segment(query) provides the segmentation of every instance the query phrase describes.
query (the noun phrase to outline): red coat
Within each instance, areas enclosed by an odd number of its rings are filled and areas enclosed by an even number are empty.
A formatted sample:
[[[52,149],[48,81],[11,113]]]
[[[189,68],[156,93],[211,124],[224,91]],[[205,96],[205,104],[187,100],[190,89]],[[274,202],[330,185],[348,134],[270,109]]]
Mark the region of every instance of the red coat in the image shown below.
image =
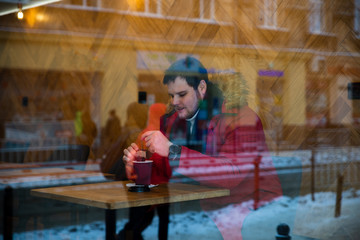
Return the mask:
[[[178,165],[172,170],[205,185],[230,189],[230,196],[205,200],[202,201],[202,207],[206,210],[211,210],[231,203],[235,204],[254,199],[254,208],[259,207],[277,197],[282,195],[281,186],[266,145],[265,138],[261,121],[255,112],[246,106],[242,108],[229,111],[223,107],[222,113],[213,117],[207,126],[206,133],[203,140],[206,141],[206,149],[202,153],[184,146],[182,148],[180,159]],[[176,112],[170,116],[163,119],[161,123],[161,130],[172,142],[185,131],[181,129],[183,123]],[[172,171],[170,167],[168,159],[155,156],[154,162],[157,167],[153,180],[157,182],[170,179]],[[179,127],[180,129],[179,134],[174,133]],[[220,231],[225,235],[216,221]]]
[[[233,110],[229,111],[223,108],[222,114],[216,115],[210,122],[207,129],[206,142],[206,155],[182,145],[182,150],[178,168],[172,169],[203,184],[212,186],[229,188],[231,191],[231,197],[222,199],[225,203],[237,202],[253,198],[256,191],[260,191],[259,200],[270,200],[277,196],[282,195],[280,183],[268,152],[262,125],[261,121],[254,111],[246,106],[238,110]],[[155,154],[152,158],[154,160],[153,179],[154,183],[166,182],[171,178],[172,172],[167,158],[162,158]],[[161,130],[172,142],[171,132],[179,126],[178,116],[176,112],[168,117],[163,119],[161,123]],[[254,180],[255,162],[261,158],[259,166],[259,188],[255,190],[255,178]]]

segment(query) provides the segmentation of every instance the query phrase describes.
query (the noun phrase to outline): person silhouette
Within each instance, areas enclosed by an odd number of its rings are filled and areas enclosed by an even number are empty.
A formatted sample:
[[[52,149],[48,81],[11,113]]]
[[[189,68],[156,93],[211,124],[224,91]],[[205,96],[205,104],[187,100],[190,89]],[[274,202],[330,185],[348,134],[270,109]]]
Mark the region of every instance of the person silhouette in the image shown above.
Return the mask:
[[[106,123],[104,131],[104,146],[105,148],[110,146],[117,140],[121,133],[121,122],[119,118],[116,113],[116,111],[117,110],[113,109],[109,111],[109,117]]]
[[[103,173],[107,173],[114,174],[116,180],[126,180],[125,166],[122,160],[123,153],[123,149],[131,143],[137,141],[138,136],[145,127],[148,120],[148,105],[139,103],[138,102],[134,102],[128,105],[127,112],[127,119],[124,126],[121,130],[121,133],[113,144],[110,145],[101,158],[100,168]]]

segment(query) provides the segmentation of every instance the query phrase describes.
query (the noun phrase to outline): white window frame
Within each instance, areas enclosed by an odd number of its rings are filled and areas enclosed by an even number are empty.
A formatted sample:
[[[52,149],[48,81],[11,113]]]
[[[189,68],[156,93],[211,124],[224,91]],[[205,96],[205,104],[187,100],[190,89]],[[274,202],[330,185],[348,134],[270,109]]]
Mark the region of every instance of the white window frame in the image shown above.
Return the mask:
[[[309,32],[315,34],[320,34],[325,33],[325,19],[324,4],[323,0],[310,0],[309,19]]]
[[[203,20],[204,19],[214,20],[215,18],[215,0],[199,0],[199,18]],[[208,3],[210,2],[210,18],[206,18],[204,17],[205,13],[205,5],[203,4]]]
[[[277,20],[277,15],[278,5],[277,0],[263,0],[263,17],[264,15],[263,23],[263,27],[268,28],[275,29],[278,27]]]

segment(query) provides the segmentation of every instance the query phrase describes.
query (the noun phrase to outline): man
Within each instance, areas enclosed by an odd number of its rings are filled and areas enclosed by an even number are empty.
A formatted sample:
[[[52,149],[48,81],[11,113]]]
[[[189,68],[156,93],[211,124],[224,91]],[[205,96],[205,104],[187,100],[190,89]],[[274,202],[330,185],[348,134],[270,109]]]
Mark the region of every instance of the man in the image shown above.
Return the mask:
[[[153,154],[154,166],[153,173],[155,179],[165,176],[170,178],[171,172],[175,171],[192,180],[202,184],[230,189],[230,196],[203,201],[202,206],[205,211],[214,210],[230,204],[236,205],[254,198],[254,207],[256,208],[282,194],[279,181],[276,175],[266,174],[260,178],[254,176],[259,174],[259,167],[262,161],[266,162],[268,173],[274,170],[271,164],[271,159],[267,158],[267,149],[261,121],[255,113],[247,105],[245,100],[233,105],[227,103],[234,103],[234,96],[229,96],[228,92],[221,93],[215,85],[208,80],[207,71],[199,61],[190,57],[174,62],[166,72],[163,81],[167,87],[173,109],[170,113],[163,116],[160,131],[147,131],[141,137],[146,143],[147,149]],[[217,216],[208,215],[213,219],[224,239],[241,239],[241,227],[244,219],[250,210],[244,210],[231,221],[237,224],[229,227],[222,221],[221,210]],[[135,179],[132,162],[139,147],[134,143],[125,150],[123,159],[126,164],[127,175],[129,179]]]

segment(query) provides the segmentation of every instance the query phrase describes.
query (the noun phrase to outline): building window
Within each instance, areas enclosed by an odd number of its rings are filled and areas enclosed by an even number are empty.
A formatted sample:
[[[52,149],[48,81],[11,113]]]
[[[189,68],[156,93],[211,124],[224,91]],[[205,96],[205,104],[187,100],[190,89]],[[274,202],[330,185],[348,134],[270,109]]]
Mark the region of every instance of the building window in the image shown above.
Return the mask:
[[[321,0],[310,0],[309,25],[309,29],[310,33],[316,33],[314,34],[324,33],[325,28],[324,19],[325,18],[324,13],[323,1]]]
[[[354,21],[354,31],[359,38],[360,35],[360,0],[355,0]]]
[[[95,8],[101,11],[116,11],[126,13],[134,13],[142,15],[161,15],[162,11],[162,0],[126,0],[122,1],[106,0],[63,0],[58,4],[64,5],[69,8],[80,8],[89,10],[93,10]]]
[[[68,5],[81,6],[86,8],[87,7],[91,7],[100,8],[101,6],[101,1],[103,0],[63,0],[59,3],[61,4]]]
[[[142,12],[146,14],[150,13],[153,14],[161,14],[161,0],[127,0],[127,2],[129,6],[130,11],[138,12]]]
[[[277,28],[277,15],[278,5],[277,0],[263,0],[263,6],[262,19],[261,17],[262,22],[262,26],[266,28]]]
[[[200,0],[199,5],[199,18],[202,19],[208,19],[212,20],[214,19],[215,11],[215,4],[214,0],[206,1],[208,0]]]
[[[101,5],[101,0],[88,0],[84,1],[86,5],[86,6],[91,7],[100,7]]]

